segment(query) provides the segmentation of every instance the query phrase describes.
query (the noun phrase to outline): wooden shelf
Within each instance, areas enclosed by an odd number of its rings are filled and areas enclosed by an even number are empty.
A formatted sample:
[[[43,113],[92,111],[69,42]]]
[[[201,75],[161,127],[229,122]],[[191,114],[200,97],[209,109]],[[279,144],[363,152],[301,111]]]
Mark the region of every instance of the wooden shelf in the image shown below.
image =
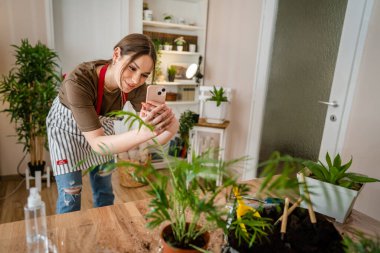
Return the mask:
[[[166,101],[166,104],[169,105],[197,105],[200,103],[197,101]]]
[[[181,51],[172,50],[160,50],[161,53],[166,54],[184,55],[192,55],[197,56],[201,54],[198,52]]]
[[[143,26],[157,27],[164,28],[168,28],[186,30],[191,30],[195,31],[196,30],[200,30],[204,29],[203,27],[186,25],[171,23],[156,21],[149,21],[143,20]]]
[[[192,80],[188,80],[190,81],[180,81],[170,82],[166,81],[162,82],[156,82],[157,85],[170,86],[174,86],[189,85],[193,85],[198,86],[199,84]]]

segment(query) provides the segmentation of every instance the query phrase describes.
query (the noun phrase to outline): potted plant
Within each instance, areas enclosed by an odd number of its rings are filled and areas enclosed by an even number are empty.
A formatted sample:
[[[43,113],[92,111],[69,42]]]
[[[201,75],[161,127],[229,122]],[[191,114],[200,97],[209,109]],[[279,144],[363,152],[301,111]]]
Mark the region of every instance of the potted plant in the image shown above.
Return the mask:
[[[10,115],[10,121],[15,123],[18,142],[24,145],[23,150],[30,154],[29,168],[33,177],[36,170],[43,171],[45,163],[43,159],[44,147],[47,147],[46,134],[46,117],[50,109],[52,103],[57,94],[57,87],[61,80],[56,61],[59,58],[55,52],[39,42],[33,47],[27,39],[23,39],[20,46],[12,45],[15,49],[16,65],[0,82],[0,93],[3,101],[8,103],[9,107],[3,111]]]
[[[172,66],[169,66],[167,70],[168,76],[168,81],[170,82],[174,82],[176,73],[177,72],[175,67],[171,65]]]
[[[174,41],[176,45],[177,51],[183,51],[183,45],[187,43],[186,42],[183,36],[179,36],[181,37],[177,37]]]
[[[161,226],[162,230],[161,235],[163,246],[163,252],[198,252],[197,250],[206,249],[209,238],[208,231],[217,228],[226,229],[226,221],[225,216],[227,213],[224,203],[220,203],[215,199],[219,194],[233,186],[236,186],[236,181],[233,176],[228,174],[229,168],[237,166],[239,162],[243,162],[244,158],[224,162],[217,160],[209,159],[207,154],[204,156],[192,156],[192,161],[174,158],[169,158],[164,151],[162,146],[158,145],[155,148],[161,152],[161,156],[167,161],[168,167],[168,174],[163,174],[157,171],[152,164],[148,162],[147,166],[131,165],[136,167],[136,174],[141,175],[141,179],[149,184],[150,188],[147,192],[153,197],[149,203],[150,209],[146,216],[148,228],[156,228]],[[128,112],[121,111],[112,113],[112,116],[123,117],[126,115],[125,121],[139,122],[139,127],[145,126],[151,129],[153,128],[148,125],[140,118],[135,114]],[[130,166],[131,163],[123,161],[116,163],[110,163],[102,167],[104,170],[109,171],[121,166]],[[221,176],[225,177],[222,183],[216,184],[217,180]]]
[[[164,50],[167,51],[171,51],[172,49],[172,44],[170,42],[166,41],[164,43]]]
[[[231,208],[230,208],[227,238],[227,244],[223,253],[264,252],[343,252],[342,242],[342,238],[331,222],[326,219],[323,215],[315,213],[315,222],[312,218],[311,212],[298,206],[304,201],[310,204],[308,196],[303,194],[297,195],[299,186],[304,184],[297,181],[295,172],[303,168],[303,159],[297,158],[287,155],[282,155],[278,152],[274,152],[268,160],[260,164],[259,167],[263,167],[263,171],[260,176],[262,179],[261,187],[255,192],[249,191],[248,186],[242,185],[234,189],[229,201]],[[267,196],[276,196],[275,198]]]
[[[180,116],[179,123],[180,123],[179,132],[183,145],[180,156],[184,158],[186,157],[188,148],[189,146],[189,132],[194,126],[197,121],[195,121],[195,113],[189,110],[185,110]]]
[[[348,163],[343,164],[340,156],[338,153],[332,161],[328,152],[326,154],[326,164],[323,164],[320,160],[319,162],[309,161],[305,161],[304,164],[306,168],[304,172],[307,175],[306,180],[307,185],[314,194],[311,196],[311,200],[316,211],[331,217],[335,218],[336,221],[344,223],[351,211],[358,195],[363,188],[363,184],[371,182],[379,182],[380,180],[356,173],[347,172],[352,163],[352,158]],[[301,186],[300,190],[302,193],[303,189]]]
[[[207,122],[210,123],[214,123],[219,124],[223,123],[226,117],[227,111],[228,99],[223,88],[223,87],[218,88],[214,86],[212,91],[210,91],[211,95],[211,97],[206,100],[204,106],[204,114]]]
[[[172,23],[173,19],[173,15],[165,13],[163,15],[164,22],[171,23]]]

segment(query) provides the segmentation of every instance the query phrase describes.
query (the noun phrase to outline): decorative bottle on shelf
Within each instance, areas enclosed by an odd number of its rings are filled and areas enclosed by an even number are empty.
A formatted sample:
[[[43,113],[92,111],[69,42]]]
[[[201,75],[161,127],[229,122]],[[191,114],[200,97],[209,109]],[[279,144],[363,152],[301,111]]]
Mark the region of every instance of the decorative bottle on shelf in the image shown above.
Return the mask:
[[[27,203],[24,208],[25,216],[26,233],[27,249],[27,253],[35,253],[48,252],[48,244],[47,231],[46,218],[45,203],[42,201],[37,188],[32,187],[28,198]]]

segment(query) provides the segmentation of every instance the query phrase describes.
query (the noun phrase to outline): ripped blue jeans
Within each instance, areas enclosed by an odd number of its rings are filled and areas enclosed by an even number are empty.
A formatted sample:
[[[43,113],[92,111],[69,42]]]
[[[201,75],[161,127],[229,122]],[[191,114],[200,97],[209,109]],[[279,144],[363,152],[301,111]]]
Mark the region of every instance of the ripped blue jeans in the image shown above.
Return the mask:
[[[59,214],[71,212],[80,210],[81,206],[82,177],[82,171],[76,171],[69,173],[55,176],[57,184],[58,193],[58,197],[56,205],[56,213]],[[100,175],[98,172],[101,165],[95,168],[94,170],[89,173],[90,179],[93,195],[93,206],[96,207],[111,205],[114,203],[114,197],[111,180],[111,174],[107,175]]]

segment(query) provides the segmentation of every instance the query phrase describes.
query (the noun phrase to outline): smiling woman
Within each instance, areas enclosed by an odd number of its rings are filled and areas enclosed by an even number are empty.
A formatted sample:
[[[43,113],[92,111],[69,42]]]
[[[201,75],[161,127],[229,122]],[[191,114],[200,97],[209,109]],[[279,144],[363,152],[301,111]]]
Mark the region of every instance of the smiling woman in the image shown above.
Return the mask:
[[[126,151],[153,138],[162,144],[168,141],[176,134],[179,124],[173,113],[165,104],[161,104],[151,101],[144,103],[146,98],[146,79],[154,70],[156,59],[156,51],[150,38],[141,34],[130,34],[122,39],[114,48],[112,60],[99,60],[80,64],[72,72],[67,75],[60,88],[58,96],[55,100],[47,118],[48,136],[52,167],[57,182],[58,196],[56,213],[62,213],[80,210],[82,183],[81,169],[94,168],[90,174],[90,179],[92,188],[95,207],[113,204],[114,198],[111,181],[111,175],[101,175],[97,172],[103,164],[112,160],[112,155]],[[109,112],[122,109],[128,100],[136,111],[140,113],[142,120],[153,127],[153,132],[146,127],[126,132],[115,136],[112,118],[107,117]]]

